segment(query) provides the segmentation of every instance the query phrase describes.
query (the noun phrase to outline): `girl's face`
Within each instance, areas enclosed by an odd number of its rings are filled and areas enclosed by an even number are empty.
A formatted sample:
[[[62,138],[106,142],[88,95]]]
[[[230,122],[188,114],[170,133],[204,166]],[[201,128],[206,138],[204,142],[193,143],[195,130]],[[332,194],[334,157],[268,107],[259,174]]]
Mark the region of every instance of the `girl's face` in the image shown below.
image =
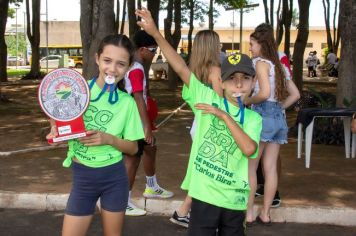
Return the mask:
[[[115,83],[119,82],[122,78],[123,79],[125,74],[128,70],[130,66],[130,56],[128,52],[125,48],[116,46],[114,45],[107,45],[103,48],[103,52],[99,55],[101,56],[96,55],[96,62],[99,68],[99,80],[103,80],[104,82],[104,78],[108,75],[116,77],[115,78]]]
[[[261,46],[257,41],[257,40],[252,37],[250,37],[250,47],[249,49],[252,55],[253,58],[261,56]]]
[[[237,103],[236,100],[237,96],[241,96],[243,102],[246,96],[247,98],[250,94],[254,83],[254,81],[253,77],[242,73],[235,73],[230,76],[231,77],[222,83],[222,84],[224,91],[225,96],[230,102]]]

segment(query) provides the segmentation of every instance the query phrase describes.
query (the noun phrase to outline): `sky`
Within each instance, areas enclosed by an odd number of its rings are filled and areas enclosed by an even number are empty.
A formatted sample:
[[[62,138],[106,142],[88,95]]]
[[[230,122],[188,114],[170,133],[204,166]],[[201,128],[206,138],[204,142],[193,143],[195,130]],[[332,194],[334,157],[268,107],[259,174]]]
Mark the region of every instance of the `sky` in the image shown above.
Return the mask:
[[[51,21],[55,20],[62,21],[79,21],[80,15],[80,0],[45,0],[41,0],[41,20],[46,21],[46,1],[48,2],[48,20]],[[251,3],[259,3],[258,7],[251,11],[243,14],[243,27],[254,27],[264,22],[264,15],[263,0],[250,0]],[[239,11],[226,11],[221,7],[216,7],[220,14],[220,15],[216,20],[215,27],[230,27],[234,20],[236,26],[240,26],[240,15]],[[325,26],[324,20],[322,0],[311,0],[309,22],[310,26]],[[25,4],[24,4],[17,10],[17,17],[18,24],[23,24],[24,20]],[[331,23],[332,21],[334,6],[334,1],[330,1],[331,5]],[[165,17],[166,13],[162,12],[160,15],[160,22]],[[8,19],[9,24],[15,24],[16,20],[14,19]],[[294,8],[298,8],[297,0],[294,0]],[[206,19],[205,24],[206,26],[209,19]],[[195,25],[198,26],[199,22],[195,22]],[[277,5],[279,1],[275,1],[275,5]],[[161,27],[164,23],[160,23]]]

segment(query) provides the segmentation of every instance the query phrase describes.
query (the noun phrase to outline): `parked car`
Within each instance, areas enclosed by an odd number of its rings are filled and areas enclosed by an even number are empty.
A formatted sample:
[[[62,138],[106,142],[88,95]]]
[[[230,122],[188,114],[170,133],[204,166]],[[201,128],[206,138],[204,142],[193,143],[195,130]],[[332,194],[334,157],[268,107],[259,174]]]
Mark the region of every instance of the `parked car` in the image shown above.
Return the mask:
[[[50,56],[43,57],[40,61],[40,67],[43,68],[47,68],[47,59],[48,61],[48,68],[59,68],[60,63],[59,63],[62,56],[60,55],[48,55]],[[73,67],[75,66],[74,61],[73,59],[69,58],[68,61],[68,67]]]
[[[8,56],[7,59],[7,65],[10,66],[16,66],[16,61],[17,63],[17,65],[20,66],[24,64],[24,60],[20,57],[12,56]]]

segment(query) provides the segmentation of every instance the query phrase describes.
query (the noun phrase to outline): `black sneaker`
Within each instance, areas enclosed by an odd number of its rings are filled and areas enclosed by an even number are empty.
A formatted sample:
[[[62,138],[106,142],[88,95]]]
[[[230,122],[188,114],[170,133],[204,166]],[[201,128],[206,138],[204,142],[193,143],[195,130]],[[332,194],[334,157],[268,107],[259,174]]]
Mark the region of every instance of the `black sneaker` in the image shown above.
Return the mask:
[[[189,214],[185,216],[182,217],[178,215],[179,214],[175,211],[171,218],[170,219],[171,222],[184,227],[188,228],[189,222]]]
[[[258,198],[256,197],[260,197],[264,195],[264,185],[258,185],[258,187],[255,193],[255,197]]]
[[[272,203],[271,206],[272,208],[276,208],[280,206],[281,202],[281,199],[279,195],[279,191],[277,189],[277,191],[274,198]]]

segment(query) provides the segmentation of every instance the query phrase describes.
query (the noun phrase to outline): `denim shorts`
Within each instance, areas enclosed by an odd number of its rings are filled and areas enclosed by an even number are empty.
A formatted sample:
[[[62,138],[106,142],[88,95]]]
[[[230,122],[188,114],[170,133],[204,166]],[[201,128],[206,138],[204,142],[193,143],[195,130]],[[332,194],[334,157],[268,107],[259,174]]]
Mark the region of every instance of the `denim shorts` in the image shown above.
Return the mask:
[[[283,144],[287,143],[288,126],[286,121],[285,114],[284,110],[278,102],[263,101],[262,103],[253,105],[252,109],[261,115],[263,120],[262,123],[261,141],[264,142]]]
[[[65,212],[69,215],[80,216],[85,216],[94,214],[97,201],[100,197],[101,208],[107,211],[114,212],[121,212],[126,210],[128,199],[128,195],[129,187],[127,173],[123,161],[119,162],[109,166],[98,168],[94,168],[88,167],[76,162],[72,162],[72,172],[73,178],[72,189],[67,204]]]

